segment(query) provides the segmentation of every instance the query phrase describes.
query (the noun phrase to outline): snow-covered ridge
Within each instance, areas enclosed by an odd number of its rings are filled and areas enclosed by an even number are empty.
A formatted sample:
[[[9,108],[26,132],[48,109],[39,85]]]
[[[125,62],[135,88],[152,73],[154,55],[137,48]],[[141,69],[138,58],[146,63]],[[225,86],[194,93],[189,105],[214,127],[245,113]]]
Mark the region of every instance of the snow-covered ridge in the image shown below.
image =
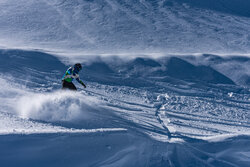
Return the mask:
[[[177,83],[181,81],[201,82],[205,83],[226,84],[234,84],[242,86],[248,86],[250,81],[249,77],[250,58],[242,56],[221,56],[210,54],[202,54],[198,56],[186,55],[169,55],[165,57],[153,58],[154,54],[149,56],[152,58],[146,57],[140,57],[140,55],[132,59],[124,59],[114,55],[103,57],[96,56],[89,59],[85,58],[81,59],[77,59],[77,57],[57,57],[53,55],[37,51],[7,50],[1,50],[0,53],[2,63],[1,67],[5,70],[7,75],[11,75],[20,79],[25,79],[25,85],[36,88],[39,84],[40,88],[45,86],[47,90],[49,85],[50,90],[60,85],[60,80],[63,74],[64,70],[75,62],[83,62],[84,80],[92,82],[97,82],[105,84],[131,86],[136,87],[156,85],[155,81],[164,82]],[[46,77],[44,80],[44,74],[52,81],[48,83]],[[133,83],[135,79],[137,84]],[[35,77],[29,78],[34,75]],[[153,78],[154,82],[151,82]]]
[[[43,49],[50,51],[73,53],[133,53],[137,52],[186,53],[249,53],[250,38],[249,26],[249,0],[221,0],[215,1],[205,0],[201,1],[193,0],[155,0],[129,1],[109,0],[105,1],[99,0],[89,1],[85,0],[81,1],[63,0],[33,0],[27,1],[24,0],[0,1],[0,47],[10,48]]]

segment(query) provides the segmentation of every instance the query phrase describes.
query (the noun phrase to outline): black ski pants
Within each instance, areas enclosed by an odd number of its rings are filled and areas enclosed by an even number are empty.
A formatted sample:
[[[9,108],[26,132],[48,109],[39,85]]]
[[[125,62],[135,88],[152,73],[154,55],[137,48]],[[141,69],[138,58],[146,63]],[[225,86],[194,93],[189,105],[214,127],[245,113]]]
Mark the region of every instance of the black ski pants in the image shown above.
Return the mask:
[[[67,89],[76,91],[77,89],[73,83],[72,82],[68,82],[63,80],[62,83],[62,89]]]

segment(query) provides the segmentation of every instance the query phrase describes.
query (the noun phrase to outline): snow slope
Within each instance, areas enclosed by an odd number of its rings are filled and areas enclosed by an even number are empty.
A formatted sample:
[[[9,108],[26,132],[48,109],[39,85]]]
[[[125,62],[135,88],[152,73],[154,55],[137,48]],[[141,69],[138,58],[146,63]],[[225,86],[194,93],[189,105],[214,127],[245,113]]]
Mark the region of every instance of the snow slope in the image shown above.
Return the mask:
[[[249,110],[250,102],[248,82],[249,78],[248,71],[234,70],[239,63],[247,65],[250,59],[246,57],[221,57],[214,55],[188,56],[171,56],[154,59],[142,57],[127,60],[116,57],[104,57],[82,62],[84,66],[81,77],[89,87],[82,89],[76,82],[79,92],[60,91],[60,79],[67,67],[66,59],[60,59],[50,54],[36,51],[14,50],[1,50],[0,55],[1,63],[0,76],[1,80],[0,141],[1,152],[0,164],[4,166],[61,166],[247,166],[249,162],[249,150],[246,146],[249,142],[250,127],[249,118]],[[242,82],[236,83],[237,79],[241,74]]]
[[[143,53],[147,52],[182,53],[225,53],[229,54],[236,53],[249,53],[250,38],[249,23],[250,15],[249,10],[250,2],[247,0],[216,0],[218,1],[204,0],[200,1],[196,0],[144,0],[136,1],[128,0],[124,1],[114,0],[73,0],[31,0],[27,1],[23,0],[2,0],[0,3],[0,46],[9,48],[42,49],[49,51],[72,53],[76,54],[80,52],[85,54],[108,53]]]
[[[200,166],[241,167],[249,166],[250,158],[249,140],[250,128],[250,91],[249,87],[250,79],[250,23],[249,0],[128,0],[0,0],[0,162],[0,166],[14,167],[19,166],[74,166],[145,167],[180,166],[187,167]],[[67,68],[77,62],[84,64],[80,75],[88,89],[84,89],[77,83],[78,92],[61,91],[61,78]]]

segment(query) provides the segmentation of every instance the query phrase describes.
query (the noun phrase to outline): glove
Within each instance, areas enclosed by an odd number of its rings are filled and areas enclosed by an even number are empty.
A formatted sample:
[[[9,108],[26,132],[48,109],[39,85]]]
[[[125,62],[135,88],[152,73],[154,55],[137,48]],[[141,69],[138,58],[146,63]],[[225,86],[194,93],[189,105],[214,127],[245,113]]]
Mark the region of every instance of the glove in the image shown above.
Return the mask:
[[[85,89],[86,87],[86,86],[82,81],[81,83],[84,87]]]

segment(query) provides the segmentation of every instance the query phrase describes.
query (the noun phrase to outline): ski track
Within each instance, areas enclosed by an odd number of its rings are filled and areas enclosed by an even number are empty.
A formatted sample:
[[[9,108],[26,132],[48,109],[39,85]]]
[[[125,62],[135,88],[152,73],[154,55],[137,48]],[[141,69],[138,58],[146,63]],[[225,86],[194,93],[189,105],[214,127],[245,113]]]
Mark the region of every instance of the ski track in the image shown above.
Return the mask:
[[[108,107],[118,111],[121,116],[138,124],[148,127],[154,131],[154,127],[163,127],[159,129],[164,130],[169,142],[173,136],[185,136],[198,138],[202,139],[202,138],[210,136],[214,136],[224,134],[248,134],[250,125],[247,119],[248,114],[247,109],[249,106],[248,102],[239,106],[240,103],[236,101],[229,101],[231,110],[235,110],[231,107],[237,107],[237,109],[241,108],[242,111],[236,115],[235,114],[236,110],[231,113],[226,113],[228,106],[228,102],[224,102],[223,100],[217,104],[218,107],[214,106],[211,108],[209,108],[210,103],[209,99],[205,98],[206,99],[195,97],[196,101],[201,101],[196,105],[200,108],[206,107],[203,109],[203,113],[197,111],[193,112],[197,107],[193,108],[194,105],[188,105],[192,108],[186,108],[187,104],[180,104],[183,103],[192,103],[192,97],[188,97],[175,95],[167,95],[169,94],[158,95],[156,100],[149,102],[152,108],[146,107],[145,109],[146,104],[140,105],[133,103],[129,102],[125,102],[118,100],[116,100],[115,96],[120,93],[113,94],[113,93],[108,94],[115,98],[109,98],[103,95],[98,95],[108,99]],[[217,111],[217,113],[223,113],[220,115],[214,115],[213,107],[222,111]],[[180,102],[176,101],[179,98],[183,98],[186,100],[181,100]],[[230,118],[225,119],[224,113]],[[239,120],[230,119],[235,117]],[[183,105],[183,106],[178,108],[179,105]],[[151,93],[147,92],[148,96]],[[137,97],[138,100],[142,97]],[[148,113],[144,115],[143,112]],[[173,107],[178,109],[174,110]],[[188,110],[190,112],[184,112]],[[137,106],[137,108],[133,107]]]
[[[133,123],[132,125],[135,126],[140,133],[144,133],[160,141],[171,141],[172,137],[177,138],[183,136],[192,137],[202,139],[206,137],[227,134],[248,134],[250,127],[248,119],[249,115],[247,111],[249,107],[250,103],[236,100],[219,100],[211,105],[212,99],[208,97],[199,97],[194,95],[190,96],[186,96],[175,94],[160,94],[150,92],[147,90],[138,89],[127,87],[120,87],[104,85],[94,84],[89,83],[88,89],[81,91],[81,94],[89,98],[93,97],[102,101],[105,110],[110,110],[121,118]],[[15,130],[12,132],[9,133],[21,132],[20,130]],[[163,136],[158,138],[157,135]],[[130,126],[126,128],[134,128]]]

